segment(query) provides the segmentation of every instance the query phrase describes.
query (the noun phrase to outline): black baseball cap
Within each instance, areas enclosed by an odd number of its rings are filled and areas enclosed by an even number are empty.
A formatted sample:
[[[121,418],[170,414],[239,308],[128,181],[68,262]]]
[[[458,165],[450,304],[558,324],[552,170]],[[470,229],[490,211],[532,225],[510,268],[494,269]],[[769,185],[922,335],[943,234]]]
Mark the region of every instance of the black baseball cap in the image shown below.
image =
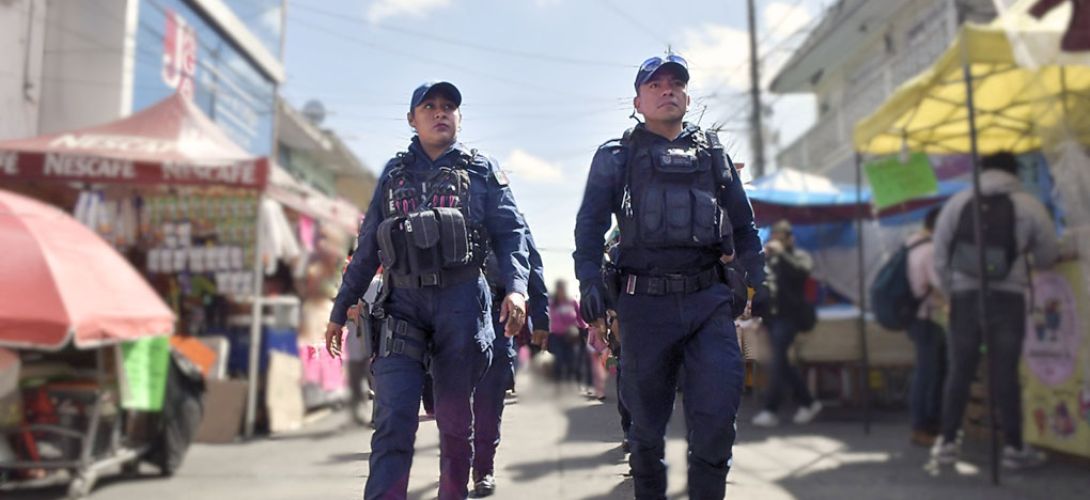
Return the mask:
[[[461,92],[452,83],[445,81],[439,81],[437,82],[427,82],[422,84],[415,89],[412,95],[410,106],[410,111],[436,92],[442,92],[455,103],[455,105],[460,107],[462,100]]]
[[[669,54],[665,58],[657,56],[647,59],[641,64],[636,76],[635,83],[635,88],[638,92],[640,86],[648,81],[659,70],[665,68],[671,69],[677,73],[684,82],[688,83],[690,77],[686,60],[680,56],[673,54]]]

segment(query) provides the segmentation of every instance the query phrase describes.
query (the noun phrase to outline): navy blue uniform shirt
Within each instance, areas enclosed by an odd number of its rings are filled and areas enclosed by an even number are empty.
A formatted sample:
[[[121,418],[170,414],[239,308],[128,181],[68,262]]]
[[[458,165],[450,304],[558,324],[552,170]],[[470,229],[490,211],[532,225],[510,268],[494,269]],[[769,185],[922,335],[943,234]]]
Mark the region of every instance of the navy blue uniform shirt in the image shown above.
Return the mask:
[[[468,166],[470,181],[469,222],[481,225],[489,234],[491,247],[499,257],[498,268],[508,293],[526,293],[530,266],[526,240],[527,231],[525,222],[517,207],[504,175],[494,159],[478,156]],[[357,249],[345,271],[329,320],[337,324],[344,324],[348,308],[356,302],[370,283],[379,265],[376,231],[383,218],[382,208],[384,187],[389,171],[399,161],[395,158],[387,164],[379,181],[359,232]],[[460,143],[455,143],[433,162],[420,146],[418,138],[414,137],[408,149],[413,153],[414,162],[406,167],[410,174],[417,172],[423,175],[439,167],[452,165],[460,154],[467,154],[471,151]]]
[[[626,166],[623,159],[632,157],[632,152],[626,154],[619,140],[613,140],[602,145],[595,155],[590,168],[581,206],[577,216],[575,232],[576,249],[574,254],[576,276],[582,284],[600,280],[606,231],[610,228],[613,214],[622,214],[622,203]],[[731,223],[736,257],[749,275],[751,284],[764,281],[763,249],[756,227],[752,208],[737,171],[727,156],[726,161],[732,173],[732,182],[719,192],[718,201]],[[618,248],[616,266],[627,272],[636,274],[659,275],[669,273],[691,273],[714,266],[723,254],[718,247],[696,248],[691,247],[653,248]],[[647,146],[664,143],[684,148],[692,144],[693,136],[704,133],[696,125],[686,124],[681,134],[672,141],[648,131],[640,123],[632,133],[644,135],[640,139]]]

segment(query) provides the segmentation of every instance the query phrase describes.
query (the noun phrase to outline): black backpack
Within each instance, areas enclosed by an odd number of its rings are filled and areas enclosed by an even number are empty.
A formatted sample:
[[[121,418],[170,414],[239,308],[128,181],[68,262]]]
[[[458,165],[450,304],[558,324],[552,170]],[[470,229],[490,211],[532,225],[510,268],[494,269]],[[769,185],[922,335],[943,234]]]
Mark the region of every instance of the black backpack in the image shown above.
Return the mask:
[[[1016,220],[1015,207],[1012,196],[1005,194],[986,195],[981,197],[985,274],[989,280],[1002,280],[1008,276],[1018,256],[1015,224]],[[970,200],[961,211],[950,250],[950,268],[973,278],[980,278],[979,251],[975,239],[973,205]]]
[[[931,241],[931,238],[924,238],[910,245],[902,245],[883,265],[871,285],[870,292],[870,305],[877,321],[883,327],[892,331],[904,331],[915,320],[922,298],[917,298],[913,292],[908,275],[908,256],[914,248]]]

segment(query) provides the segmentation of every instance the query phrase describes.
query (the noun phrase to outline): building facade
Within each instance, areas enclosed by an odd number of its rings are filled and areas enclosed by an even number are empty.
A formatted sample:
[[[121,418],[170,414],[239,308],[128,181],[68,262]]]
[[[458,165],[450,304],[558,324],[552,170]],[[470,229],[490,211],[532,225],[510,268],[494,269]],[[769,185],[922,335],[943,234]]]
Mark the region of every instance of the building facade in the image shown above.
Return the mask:
[[[331,197],[343,198],[354,205],[363,213],[367,210],[377,182],[376,177],[343,142],[334,132],[321,128],[321,117],[307,116],[281,99],[278,105],[278,164],[286,170],[296,179]]]
[[[887,1],[841,0],[828,10],[825,17],[775,77],[771,85],[772,93],[813,93],[816,97],[817,112],[814,127],[777,153],[777,164],[827,176],[838,182],[854,182],[855,175],[852,133],[855,123],[872,113],[902,84],[929,67],[949,45],[963,22],[988,22],[996,16],[992,0],[909,0]]]
[[[274,150],[274,132],[277,87],[285,75],[280,56],[283,30],[283,0],[11,0],[0,3],[0,59],[5,60],[0,86],[0,139],[37,135],[105,123],[147,107],[178,91],[191,99],[238,144],[255,155],[271,155]]]
[[[0,101],[0,140],[30,137],[107,123],[148,107],[177,92],[189,98],[237,144],[256,156],[271,156],[298,180],[329,196],[344,198],[364,210],[374,190],[375,177],[333,131],[323,129],[278,97],[278,88],[286,73],[282,62],[285,0],[0,0]]]

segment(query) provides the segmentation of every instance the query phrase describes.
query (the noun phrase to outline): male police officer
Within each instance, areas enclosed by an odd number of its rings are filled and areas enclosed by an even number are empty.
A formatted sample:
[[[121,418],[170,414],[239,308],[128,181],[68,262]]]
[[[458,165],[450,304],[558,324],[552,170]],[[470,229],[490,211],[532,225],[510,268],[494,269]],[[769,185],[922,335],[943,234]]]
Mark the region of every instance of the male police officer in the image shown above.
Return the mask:
[[[682,57],[651,58],[642,64],[636,76],[634,106],[646,120],[619,139],[602,145],[593,159],[575,229],[575,266],[581,286],[581,311],[588,322],[605,319],[607,290],[617,290],[616,308],[622,332],[621,392],[632,417],[630,460],[637,498],[666,498],[664,436],[673,405],[680,370],[684,369],[683,392],[689,445],[688,478],[689,497],[696,499],[724,498],[743,380],[743,364],[733,322],[735,312],[746,308],[723,282],[720,264],[736,257],[758,290],[764,279],[763,255],[748,199],[735,169],[714,135],[682,121],[690,101],[687,94],[688,68]],[[601,275],[604,235],[614,214],[621,230],[615,274]]]
[[[413,92],[408,120],[417,133],[407,151],[399,154],[385,166],[360,232],[357,250],[344,274],[326,333],[327,345],[337,352],[347,308],[364,292],[381,261],[385,287],[373,311],[377,341],[373,372],[376,385],[375,422],[365,499],[406,498],[426,361],[434,378],[436,419],[440,432],[441,465],[439,499],[466,498],[472,452],[472,391],[489,363],[495,333],[489,312],[492,298],[481,272],[488,245],[495,253],[507,294],[501,309],[508,337],[520,331],[524,320],[528,270],[525,223],[514,202],[505,177],[495,162],[457,143],[462,95],[454,85],[443,82],[423,84]]]
[[[500,442],[500,429],[507,390],[514,387],[515,363],[517,354],[514,339],[498,334],[493,346],[493,362],[479,383],[473,397],[474,421],[474,453],[472,474],[474,482],[473,497],[480,498],[491,496],[495,490],[494,461],[497,448]],[[549,297],[544,280],[542,259],[528,230],[527,241],[529,254],[530,272],[528,285],[530,326],[533,332],[532,339],[533,344],[541,345],[548,339],[549,325],[548,305]],[[488,258],[486,266],[486,277],[493,294],[492,316],[497,330],[502,329],[501,312],[496,302],[505,295],[504,284],[500,271],[493,252]]]

